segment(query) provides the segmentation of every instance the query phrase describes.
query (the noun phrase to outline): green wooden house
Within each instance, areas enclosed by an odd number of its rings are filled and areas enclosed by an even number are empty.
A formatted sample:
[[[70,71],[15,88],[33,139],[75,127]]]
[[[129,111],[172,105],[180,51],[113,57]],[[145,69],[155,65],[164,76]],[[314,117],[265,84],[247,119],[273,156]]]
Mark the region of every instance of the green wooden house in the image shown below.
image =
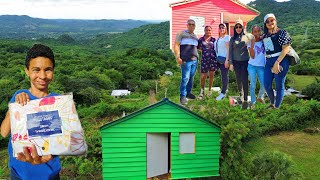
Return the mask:
[[[109,179],[126,180],[141,180],[165,174],[168,174],[171,179],[193,178],[215,176],[219,176],[220,140],[220,127],[214,123],[205,119],[185,108],[166,99],[124,117],[107,124],[101,127],[103,167],[103,178],[107,180]]]

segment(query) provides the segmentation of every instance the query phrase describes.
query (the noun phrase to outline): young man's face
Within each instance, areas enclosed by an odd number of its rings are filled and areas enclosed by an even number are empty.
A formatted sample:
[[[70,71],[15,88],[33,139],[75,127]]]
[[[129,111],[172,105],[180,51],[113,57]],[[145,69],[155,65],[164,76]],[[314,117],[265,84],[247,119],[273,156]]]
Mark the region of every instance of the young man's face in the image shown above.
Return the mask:
[[[48,90],[48,86],[52,80],[53,78],[53,74],[54,70],[52,61],[48,58],[44,57],[39,57],[31,59],[29,67],[29,69],[25,68],[25,71],[28,76],[29,76],[31,85],[31,89],[37,90],[40,91],[46,91]]]

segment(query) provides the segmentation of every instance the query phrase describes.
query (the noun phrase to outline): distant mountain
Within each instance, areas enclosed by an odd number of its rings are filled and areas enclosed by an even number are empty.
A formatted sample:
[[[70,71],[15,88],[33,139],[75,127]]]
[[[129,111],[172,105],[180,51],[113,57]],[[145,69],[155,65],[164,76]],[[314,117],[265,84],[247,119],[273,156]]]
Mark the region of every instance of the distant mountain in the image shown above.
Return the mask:
[[[94,44],[98,46],[108,48],[112,50],[135,48],[148,48],[157,50],[164,49],[166,50],[169,49],[169,34],[170,28],[169,21],[168,21],[157,24],[150,24],[141,26],[133,29],[127,32],[115,34],[105,34],[97,36],[93,41]]]
[[[247,4],[256,9],[260,12],[260,15],[253,20],[253,21],[249,23],[249,26],[256,24],[263,25],[263,19],[266,14],[271,13],[275,14],[278,22],[278,26],[284,28],[290,26],[296,26],[301,24],[301,23],[305,24],[305,22],[309,22],[310,26],[315,25],[320,22],[320,1],[312,0],[292,0],[285,2],[278,2],[274,0],[256,0]]]
[[[150,24],[152,22],[137,20],[87,20],[65,19],[46,19],[34,18],[27,16],[8,15],[0,16],[0,38],[21,39],[27,39],[43,37],[48,38],[55,38],[61,35],[66,33],[77,39],[78,38],[85,38],[92,37],[98,34],[104,33],[115,32],[125,32],[129,30],[146,24]]]

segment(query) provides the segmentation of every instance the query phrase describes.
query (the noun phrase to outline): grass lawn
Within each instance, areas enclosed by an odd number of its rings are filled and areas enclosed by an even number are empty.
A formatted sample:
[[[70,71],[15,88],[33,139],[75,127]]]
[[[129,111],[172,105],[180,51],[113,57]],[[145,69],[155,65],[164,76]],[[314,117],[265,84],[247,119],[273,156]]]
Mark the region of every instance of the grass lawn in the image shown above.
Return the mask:
[[[290,74],[288,75],[292,80],[293,78],[293,82],[289,83],[289,86],[294,88],[295,89],[300,91],[302,90],[308,85],[314,82],[316,78],[320,78],[319,76],[315,76],[301,75],[294,75]]]
[[[312,180],[318,180],[320,176],[320,133],[312,135],[302,132],[284,132],[277,135],[263,137],[255,140],[250,141],[246,146],[245,149],[253,154],[259,153],[263,151],[277,151],[285,153],[291,156],[293,160],[297,165],[296,169],[302,173],[303,173],[305,179]]]
[[[320,49],[313,49],[309,50],[305,50],[306,52],[310,52],[314,53],[318,51],[320,51]]]
[[[1,161],[0,166],[0,179],[7,178],[9,178],[9,175],[10,171],[9,173],[8,162],[8,154],[7,147],[1,147],[0,150],[0,163]]]

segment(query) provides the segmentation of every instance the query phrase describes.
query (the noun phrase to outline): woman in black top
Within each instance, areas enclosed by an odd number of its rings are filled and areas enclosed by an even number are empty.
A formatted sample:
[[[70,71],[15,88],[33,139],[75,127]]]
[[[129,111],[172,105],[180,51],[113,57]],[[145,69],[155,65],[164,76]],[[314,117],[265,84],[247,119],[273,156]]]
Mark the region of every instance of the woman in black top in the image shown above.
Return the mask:
[[[289,52],[289,48],[292,41],[288,33],[284,30],[277,27],[277,22],[274,14],[267,14],[264,18],[264,38],[263,40],[265,48],[266,56],[266,61],[264,77],[265,77],[265,88],[267,93],[270,100],[270,104],[267,108],[279,108],[284,97],[285,83],[286,76],[289,68],[289,59],[285,56]],[[276,97],[274,97],[274,93],[272,87],[273,78],[275,79],[276,89]]]
[[[229,52],[229,56],[230,70],[234,70],[235,71],[238,90],[240,94],[242,106],[242,109],[247,109],[248,107],[248,91],[249,87],[248,82],[248,72],[247,68],[248,68],[249,55],[247,47],[248,42],[252,40],[245,34],[242,20],[238,19],[235,24],[234,29],[234,35],[231,39],[229,45],[230,43]]]

